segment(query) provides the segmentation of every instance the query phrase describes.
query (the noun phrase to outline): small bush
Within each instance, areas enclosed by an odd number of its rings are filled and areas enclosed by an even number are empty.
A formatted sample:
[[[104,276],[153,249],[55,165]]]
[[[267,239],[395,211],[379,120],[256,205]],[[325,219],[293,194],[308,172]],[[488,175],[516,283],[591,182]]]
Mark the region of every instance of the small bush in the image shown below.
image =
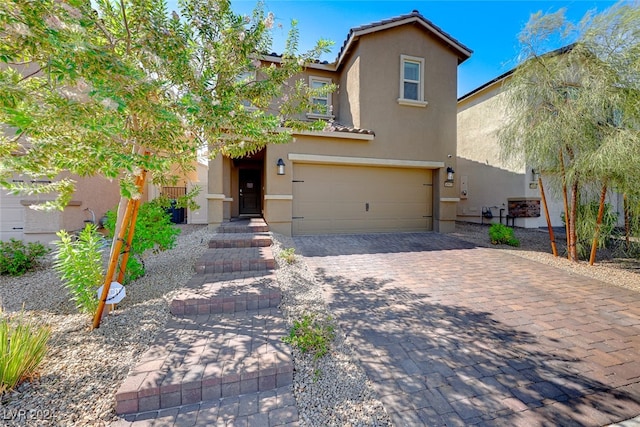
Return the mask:
[[[289,264],[291,264],[295,262],[295,248],[288,248],[282,250],[279,256],[283,259]]]
[[[0,394],[9,391],[22,382],[34,378],[37,369],[46,354],[48,340],[50,336],[50,328],[46,326],[39,326],[24,318],[23,313],[13,318],[3,317],[0,321]]]
[[[124,284],[128,283],[145,275],[143,253],[149,250],[155,253],[173,248],[176,243],[176,239],[180,231],[171,221],[171,215],[166,211],[170,204],[170,200],[163,198],[158,198],[146,203],[141,204],[138,214],[128,261],[126,266]],[[105,226],[111,238],[114,234],[116,218],[116,210],[108,211]]]
[[[39,242],[31,243],[26,244],[20,240],[11,238],[8,242],[0,242],[0,274],[4,275],[19,276],[34,268],[38,260],[49,252],[49,249]]]
[[[56,259],[54,263],[54,268],[59,274],[65,286],[70,292],[78,310],[85,313],[91,313],[95,311],[98,305],[97,290],[102,281],[104,273],[101,251],[103,244],[102,235],[97,231],[97,227],[89,223],[79,234],[76,240],[64,230],[57,233],[60,240],[55,242],[58,249],[56,253]]]
[[[518,239],[514,235],[514,230],[510,227],[497,223],[499,224],[492,224],[489,229],[489,236],[492,244],[505,244],[517,247],[520,243]]]
[[[578,204],[577,210],[576,229],[577,240],[576,245],[579,259],[587,259],[590,253],[591,247],[597,224],[597,219],[599,208],[599,202],[593,201],[586,204]],[[605,248],[609,244],[614,233],[617,221],[617,215],[613,210],[611,205],[606,202],[602,222],[600,226],[597,249]],[[563,211],[561,218],[564,224],[566,224]]]
[[[301,320],[295,320],[293,327],[290,332],[289,336],[281,338],[283,341],[296,347],[303,353],[312,353],[316,360],[324,356],[328,351],[330,343],[335,337],[333,324],[329,323],[333,320],[329,317],[324,321],[316,319],[316,316],[309,314],[305,314]]]

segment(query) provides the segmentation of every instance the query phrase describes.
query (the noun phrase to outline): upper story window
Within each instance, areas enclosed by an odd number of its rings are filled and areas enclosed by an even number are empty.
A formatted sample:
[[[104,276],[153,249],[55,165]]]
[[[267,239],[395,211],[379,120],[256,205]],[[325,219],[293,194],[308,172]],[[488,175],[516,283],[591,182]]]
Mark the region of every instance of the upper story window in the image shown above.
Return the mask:
[[[243,72],[236,77],[236,82],[239,84],[250,84],[256,80],[256,75],[255,71],[247,71]],[[251,111],[256,110],[256,107],[248,100],[241,100],[241,104],[246,108],[244,109]]]
[[[414,57],[406,55],[401,55],[400,68],[400,95],[398,102],[403,105],[419,106],[423,107],[427,105],[424,99],[424,58]]]
[[[333,118],[332,112],[331,93],[327,93],[323,94],[313,94],[310,99],[312,106],[312,111],[307,114],[307,117],[318,119],[329,118]],[[309,78],[309,87],[312,89],[321,89],[326,86],[332,84],[331,78],[311,76]]]

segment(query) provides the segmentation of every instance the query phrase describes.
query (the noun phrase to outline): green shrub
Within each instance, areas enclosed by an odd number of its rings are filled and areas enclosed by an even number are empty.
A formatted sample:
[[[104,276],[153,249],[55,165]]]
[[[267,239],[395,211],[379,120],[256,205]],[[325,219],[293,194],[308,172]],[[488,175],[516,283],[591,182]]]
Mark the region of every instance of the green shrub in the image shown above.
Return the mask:
[[[324,356],[328,351],[330,342],[335,338],[333,325],[330,323],[332,319],[330,317],[325,320],[318,320],[315,315],[307,314],[300,320],[295,320],[293,327],[287,337],[283,337],[282,340],[287,343],[299,348],[302,353],[311,352],[316,360]]]
[[[577,238],[576,247],[579,258],[584,259],[589,256],[593,239],[595,232],[599,207],[599,202],[593,201],[586,204],[578,204],[577,210],[576,227],[576,232]],[[612,209],[611,204],[605,203],[605,207],[602,221],[599,232],[598,243],[598,249],[604,248],[609,244],[617,223],[617,215]],[[564,211],[561,216],[563,223],[565,223]]]
[[[71,294],[76,306],[80,312],[91,313],[95,311],[98,305],[97,290],[103,279],[104,271],[101,250],[103,246],[103,239],[96,226],[89,223],[79,234],[77,240],[64,230],[57,233],[60,240],[55,242],[57,249],[54,267],[59,274],[65,286]]]
[[[34,268],[38,260],[49,252],[49,249],[39,242],[33,242],[26,244],[20,240],[11,238],[8,242],[0,242],[0,274],[4,275],[19,276]]]
[[[295,248],[286,248],[288,249],[284,249],[281,251],[279,256],[283,259],[289,264],[291,264],[295,262]]]
[[[50,328],[46,326],[39,326],[29,320],[25,320],[23,312],[19,316],[12,318],[3,317],[0,321],[0,394],[12,389],[23,381],[28,380],[35,376],[38,367],[46,354],[48,340],[50,336]]]
[[[492,244],[505,244],[517,247],[520,243],[518,239],[514,235],[514,230],[510,227],[506,226],[502,224],[497,223],[491,225],[489,229],[489,236]]]
[[[175,247],[177,235],[181,232],[171,221],[171,215],[166,211],[170,204],[170,200],[163,198],[158,198],[146,203],[141,204],[138,214],[131,247],[126,269],[124,283],[128,283],[144,275],[145,270],[143,254],[149,250],[155,253]],[[116,210],[108,211],[105,226],[111,239],[114,235],[116,216]]]

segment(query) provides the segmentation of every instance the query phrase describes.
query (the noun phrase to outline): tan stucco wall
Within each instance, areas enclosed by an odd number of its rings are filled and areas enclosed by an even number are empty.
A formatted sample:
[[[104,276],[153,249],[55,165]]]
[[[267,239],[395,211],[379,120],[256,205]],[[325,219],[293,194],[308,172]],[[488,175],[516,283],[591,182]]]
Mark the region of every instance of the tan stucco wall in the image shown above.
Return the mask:
[[[55,233],[63,229],[69,232],[82,229],[86,221],[94,219],[88,209],[94,212],[96,223],[109,210],[115,208],[120,200],[118,180],[111,181],[102,177],[86,177],[70,176],[76,183],[76,190],[69,205],[65,207],[63,211],[44,211],[32,209],[28,206],[53,199],[52,195],[21,195],[13,196],[7,195],[5,191],[0,192],[0,226],[3,231],[7,228],[23,227],[14,233],[0,233],[0,238],[7,239],[12,237],[29,241],[39,241],[48,243],[57,239]],[[20,218],[20,223],[12,223],[7,226],[4,222],[9,219],[4,216]],[[10,208],[13,212],[5,212],[6,208]]]
[[[70,206],[65,208],[63,218],[63,227],[68,230],[76,230],[83,227],[84,221],[92,219],[90,213],[84,209],[90,209],[95,213],[96,221],[106,214],[108,210],[116,208],[120,199],[119,185],[117,180],[109,180],[100,176],[90,177],[77,178],[76,191],[71,199],[82,203],[78,206]]]
[[[371,147],[372,157],[437,161],[456,169],[456,107],[458,57],[432,36],[414,26],[404,26],[364,36],[359,40],[357,52],[360,56],[360,107],[361,127],[374,130],[377,136]],[[400,95],[400,55],[424,58],[424,100],[429,104],[425,107],[400,105],[397,101]],[[453,200],[459,195],[455,188],[444,187],[445,174],[443,169],[434,175],[434,230],[444,232],[453,230],[455,215],[449,215],[454,201],[441,202],[441,199]]]
[[[531,167],[521,162],[506,161],[502,159],[497,133],[503,124],[508,113],[505,109],[505,95],[501,80],[465,99],[458,104],[457,124],[458,132],[458,154],[456,175],[459,179],[456,188],[461,199],[457,207],[457,218],[462,221],[477,222],[499,222],[500,209],[507,216],[508,198],[540,198],[540,192],[532,174]],[[553,226],[563,226],[560,215],[562,209],[562,200],[551,191],[550,183],[543,176],[543,184],[545,188],[550,216]],[[534,228],[547,226],[543,211],[538,218],[517,218],[514,225],[521,227]],[[480,214],[489,207],[493,215],[493,219],[483,218]]]
[[[340,120],[342,124],[358,128],[362,128],[360,109],[361,98],[360,89],[360,83],[361,75],[359,50],[356,46],[355,50],[346,62],[342,69],[340,80],[340,85],[337,92],[339,103]]]

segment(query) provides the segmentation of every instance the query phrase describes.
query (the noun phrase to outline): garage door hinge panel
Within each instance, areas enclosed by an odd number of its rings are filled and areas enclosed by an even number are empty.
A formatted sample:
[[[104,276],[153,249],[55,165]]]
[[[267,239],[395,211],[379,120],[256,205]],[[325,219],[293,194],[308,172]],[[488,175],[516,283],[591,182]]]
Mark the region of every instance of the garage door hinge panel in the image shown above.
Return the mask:
[[[294,183],[304,182],[304,180],[292,180],[293,184]]]

